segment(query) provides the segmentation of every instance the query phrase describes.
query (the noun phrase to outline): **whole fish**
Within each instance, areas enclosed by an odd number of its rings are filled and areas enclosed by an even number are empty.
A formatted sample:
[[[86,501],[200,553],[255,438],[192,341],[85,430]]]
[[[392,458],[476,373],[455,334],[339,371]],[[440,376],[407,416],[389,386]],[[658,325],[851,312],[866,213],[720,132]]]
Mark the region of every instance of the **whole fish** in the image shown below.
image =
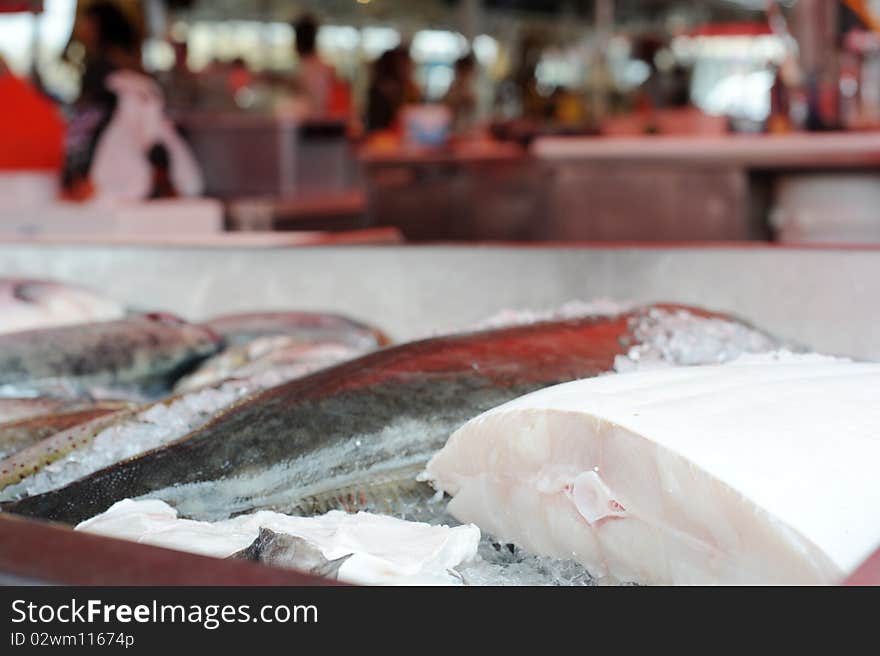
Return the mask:
[[[202,325],[222,336],[230,346],[240,346],[262,337],[285,336],[301,343],[336,343],[360,349],[372,349],[390,344],[388,337],[379,329],[339,315],[302,312],[263,312],[226,315],[207,320]]]
[[[121,409],[126,405],[122,403],[97,403],[82,409],[35,417],[30,417],[6,423],[0,423],[0,459],[5,459],[59,432],[90,421]]]
[[[7,500],[56,488],[117,462],[172,442],[205,425],[217,414],[251,394],[286,382],[343,360],[355,357],[353,348],[339,345],[289,345],[286,337],[260,338],[245,347],[234,347],[205,362],[204,367],[216,369],[216,359],[243,349],[249,349],[266,340],[270,341],[268,353],[234,370],[236,376],[213,384],[209,374],[221,374],[220,370],[206,372],[201,368],[191,376],[183,377],[175,387],[175,394],[138,406],[128,404],[123,411],[55,433],[0,460],[0,500]],[[278,339],[284,342],[279,348],[271,348]]]
[[[308,501],[342,487],[405,470],[411,483],[413,465],[422,464],[445,443],[450,433],[472,417],[525,393],[557,383],[591,377],[611,370],[617,357],[628,352],[634,344],[633,334],[646,312],[639,310],[624,315],[576,319],[436,338],[389,348],[256,394],[175,443],[89,475],[58,490],[2,505],[10,512],[73,523],[98,514],[120,499],[147,495],[168,501],[185,516],[214,520],[261,507],[293,513]],[[763,342],[770,348],[779,343],[767,336]],[[694,315],[705,316],[720,318],[694,309]]]
[[[10,278],[12,279],[0,279],[0,333],[13,332],[75,324],[118,319],[125,316],[126,310],[124,306],[83,287],[50,281]]]
[[[240,346],[231,346],[200,364],[196,370],[180,379],[175,386],[174,392],[186,392],[217,384],[232,378],[247,379],[262,375],[275,377],[277,384],[364,354],[373,348],[360,348],[337,343],[304,343],[287,336],[261,337]]]
[[[188,324],[169,314],[153,313],[120,320],[20,332],[0,335],[0,386],[58,390],[67,387],[75,393],[93,386],[136,386],[151,392],[166,390],[177,379],[220,348],[221,339],[206,328]]]

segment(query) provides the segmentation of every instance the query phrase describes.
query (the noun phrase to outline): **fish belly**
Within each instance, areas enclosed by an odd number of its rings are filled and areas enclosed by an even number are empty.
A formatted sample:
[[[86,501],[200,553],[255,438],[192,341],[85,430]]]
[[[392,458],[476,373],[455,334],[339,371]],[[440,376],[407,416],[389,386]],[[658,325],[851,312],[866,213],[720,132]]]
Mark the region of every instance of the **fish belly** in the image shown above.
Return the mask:
[[[596,576],[649,584],[789,584],[838,583],[880,545],[880,525],[876,521],[880,498],[880,481],[875,472],[880,453],[880,366],[812,356],[752,357],[731,364],[646,371],[577,381],[538,391],[489,411],[461,427],[428,464],[424,477],[452,496],[448,509],[453,516],[541,555],[576,559]]]

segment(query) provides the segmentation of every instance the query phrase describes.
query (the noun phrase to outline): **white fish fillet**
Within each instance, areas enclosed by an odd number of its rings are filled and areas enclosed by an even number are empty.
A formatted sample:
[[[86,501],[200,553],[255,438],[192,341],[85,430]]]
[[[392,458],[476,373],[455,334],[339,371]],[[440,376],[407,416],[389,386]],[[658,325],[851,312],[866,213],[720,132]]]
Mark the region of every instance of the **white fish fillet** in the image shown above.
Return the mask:
[[[366,585],[411,584],[424,585],[452,585],[462,581],[449,571],[475,557],[481,532],[476,526],[435,526],[366,513],[348,514],[335,510],[318,517],[298,517],[263,511],[213,523],[179,519],[176,510],[160,500],[127,500],[116,503],[105,512],[79,524],[77,530],[215,557],[227,557],[251,544],[263,528],[305,539],[318,548],[327,559],[332,560],[352,554],[338,570],[339,581]]]
[[[541,555],[577,559],[595,575],[648,584],[839,583],[880,545],[880,366],[813,356],[752,356],[727,365],[675,368],[607,376],[547,388],[487,412],[459,429],[428,465],[424,477],[453,496],[448,509],[454,517]]]
[[[0,333],[4,333],[52,327],[81,323],[113,320],[121,318],[126,314],[125,308],[117,302],[82,287],[47,281],[20,279],[0,279]]]

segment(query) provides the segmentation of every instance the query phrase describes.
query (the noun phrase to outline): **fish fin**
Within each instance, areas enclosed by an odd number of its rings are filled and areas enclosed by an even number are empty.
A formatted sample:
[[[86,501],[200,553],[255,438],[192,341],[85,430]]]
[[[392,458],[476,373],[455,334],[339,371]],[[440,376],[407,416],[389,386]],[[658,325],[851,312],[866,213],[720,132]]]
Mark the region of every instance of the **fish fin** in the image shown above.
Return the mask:
[[[339,571],[342,565],[355,554],[352,553],[333,560],[328,560],[323,564],[312,567],[309,573],[333,580],[338,580]]]
[[[418,501],[428,501],[434,497],[436,491],[427,484],[416,480],[416,475],[424,467],[420,465],[414,468],[407,468],[380,475],[374,475],[325,491],[319,491],[299,497],[293,504],[292,513],[306,516],[321,515],[333,510],[339,510],[350,513],[354,513],[363,511],[396,516],[404,515]]]
[[[243,549],[227,557],[227,559],[245,560],[253,562],[262,562],[264,553],[267,548],[280,534],[268,529],[260,527],[258,535],[250,545]]]

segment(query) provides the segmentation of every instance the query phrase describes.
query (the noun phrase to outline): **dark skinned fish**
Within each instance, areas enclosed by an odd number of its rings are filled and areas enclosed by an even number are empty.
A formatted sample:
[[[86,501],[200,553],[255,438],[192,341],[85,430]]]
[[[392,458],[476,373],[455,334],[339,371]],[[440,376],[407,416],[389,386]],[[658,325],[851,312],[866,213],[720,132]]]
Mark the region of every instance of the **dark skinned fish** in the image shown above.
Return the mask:
[[[220,348],[222,340],[206,328],[188,324],[171,315],[156,313],[120,320],[20,332],[0,335],[0,388],[22,388],[87,395],[90,387],[135,387],[151,393],[166,391],[174,381]]]
[[[258,536],[250,546],[228,557],[232,559],[237,559],[260,563],[271,566],[292,569],[337,581],[339,570],[352,554],[331,560],[327,559],[319,549],[306,539],[296,536],[279,533],[266,528],[261,528]]]
[[[342,316],[330,314],[299,312],[265,312],[227,315],[214,318],[201,324],[223,337],[230,346],[239,346],[262,337],[285,336],[302,343],[336,343],[360,349],[370,349],[390,344],[389,339],[378,329]]]
[[[210,359],[194,373],[179,380],[176,386],[177,393],[139,407],[129,404],[125,410],[54,433],[49,437],[0,460],[0,500],[20,498],[26,489],[31,494],[57,488],[104,467],[174,441],[206,424],[216,415],[247,396],[362,354],[350,347],[337,344],[327,345],[288,344],[288,337],[260,338],[246,347],[233,347],[232,351],[257,345],[257,342],[283,340],[284,346],[279,349],[270,348],[270,352],[237,370],[240,376],[211,385],[213,375],[222,372],[202,370],[224,354]],[[33,480],[37,475],[42,475],[42,480]]]
[[[43,416],[26,418],[6,423],[0,423],[0,459],[5,459],[59,432],[112,413],[126,406],[122,403],[105,402],[107,403],[97,403],[87,408]]]
[[[4,510],[73,524],[98,514],[120,499],[145,495],[167,501],[186,517],[213,520],[262,508],[296,513],[304,501],[357,482],[388,476],[390,471],[410,471],[443,446],[451,433],[470,418],[525,393],[554,384],[598,375],[612,370],[615,359],[637,345],[633,334],[646,309],[621,315],[575,319],[436,338],[386,349],[265,391],[227,411],[179,441],[95,473],[54,491],[2,505]],[[719,318],[694,309],[693,315]]]
[[[0,501],[21,497],[22,489],[6,489],[44,472],[49,477],[41,481],[29,480],[24,485],[24,490],[43,491],[56,488],[116,462],[171,442],[206,424],[217,414],[247,396],[363,354],[351,347],[336,344],[326,345],[290,344],[287,337],[259,338],[245,347],[236,347],[208,360],[195,372],[179,380],[175,387],[175,393],[139,407],[129,404],[126,411],[57,432],[0,460]],[[236,352],[269,340],[269,352],[233,371],[217,370],[216,361],[233,352],[232,364],[236,364]],[[42,471],[54,463],[51,473]],[[284,343],[275,349],[277,339]],[[222,380],[235,373],[231,380]]]

